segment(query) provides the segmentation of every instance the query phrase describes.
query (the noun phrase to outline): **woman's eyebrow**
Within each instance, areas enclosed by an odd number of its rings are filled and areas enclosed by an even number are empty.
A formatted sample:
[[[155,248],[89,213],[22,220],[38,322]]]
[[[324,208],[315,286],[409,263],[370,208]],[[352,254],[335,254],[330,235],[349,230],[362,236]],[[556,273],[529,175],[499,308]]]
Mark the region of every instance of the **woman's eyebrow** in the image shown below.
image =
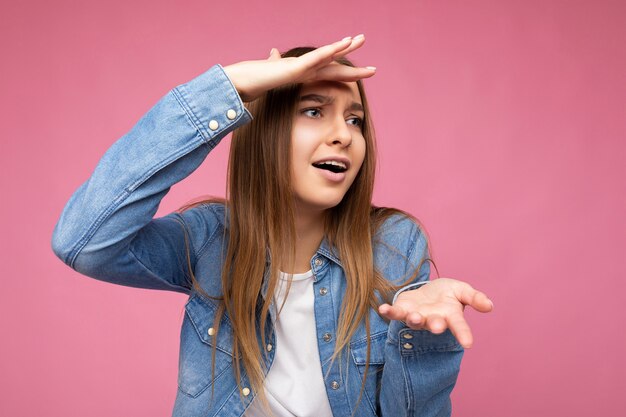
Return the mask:
[[[317,94],[308,94],[300,97],[300,102],[307,101],[312,101],[317,102],[324,105],[330,104],[334,101],[333,97]],[[359,111],[364,112],[364,108],[361,104],[356,102],[352,102],[348,109],[348,110],[353,111]]]

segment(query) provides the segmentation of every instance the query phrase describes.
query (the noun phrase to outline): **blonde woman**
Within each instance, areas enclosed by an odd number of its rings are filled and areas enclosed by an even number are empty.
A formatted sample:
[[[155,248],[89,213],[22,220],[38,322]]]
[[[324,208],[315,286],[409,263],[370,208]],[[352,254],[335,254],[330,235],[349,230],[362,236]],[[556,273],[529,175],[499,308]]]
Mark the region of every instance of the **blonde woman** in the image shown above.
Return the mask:
[[[178,390],[173,416],[193,416],[443,416],[451,414],[450,395],[458,374],[463,348],[472,345],[472,334],[462,314],[465,304],[485,313],[493,308],[490,299],[463,282],[442,278],[429,281],[429,258],[425,233],[413,217],[399,210],[372,206],[376,151],[373,127],[361,79],[375,75],[375,67],[354,67],[345,56],[365,43],[363,35],[315,48],[295,48],[281,55],[273,48],[268,60],[246,61],[224,67],[217,65],[198,77],[171,90],[106,152],[90,178],[71,196],[54,231],[53,248],[58,257],[74,269],[94,278],[128,286],[179,291],[189,295],[182,326]],[[227,200],[205,200],[161,218],[152,218],[168,189],[194,171],[226,134],[234,131],[230,152]]]

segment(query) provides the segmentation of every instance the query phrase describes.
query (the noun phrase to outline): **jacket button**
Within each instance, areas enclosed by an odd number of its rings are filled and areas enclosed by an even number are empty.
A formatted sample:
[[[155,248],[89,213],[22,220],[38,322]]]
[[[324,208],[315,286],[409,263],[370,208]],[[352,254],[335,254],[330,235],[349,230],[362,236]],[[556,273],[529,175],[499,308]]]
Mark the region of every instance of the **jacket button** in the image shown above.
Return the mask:
[[[403,336],[403,338],[409,340],[413,338],[413,335],[410,333],[404,333]]]
[[[211,336],[215,335],[215,329],[211,327],[211,328],[208,329],[208,335]]]
[[[328,342],[332,339],[332,335],[329,333],[325,333],[323,336],[323,340],[326,342]]]
[[[237,114],[235,110],[231,109],[230,108],[227,112],[227,118],[230,120],[236,119],[235,118]]]
[[[322,287],[321,289],[320,287],[319,293],[320,295],[325,296],[328,292],[327,288],[326,287]]]
[[[266,345],[266,349],[269,353],[271,351],[273,347],[272,344],[268,344]]]
[[[314,262],[316,266],[320,266],[324,263],[323,262],[320,258],[316,258]]]
[[[219,125],[219,123],[215,120],[211,120],[209,123],[209,128],[214,131],[218,129]]]
[[[246,387],[242,389],[242,393],[244,396],[248,396],[250,393],[250,389]]]
[[[332,381],[330,385],[333,390],[335,390],[339,389],[340,385],[337,381]]]
[[[412,344],[407,342],[408,343],[404,343],[403,346],[404,349],[412,349],[413,347],[413,345]]]

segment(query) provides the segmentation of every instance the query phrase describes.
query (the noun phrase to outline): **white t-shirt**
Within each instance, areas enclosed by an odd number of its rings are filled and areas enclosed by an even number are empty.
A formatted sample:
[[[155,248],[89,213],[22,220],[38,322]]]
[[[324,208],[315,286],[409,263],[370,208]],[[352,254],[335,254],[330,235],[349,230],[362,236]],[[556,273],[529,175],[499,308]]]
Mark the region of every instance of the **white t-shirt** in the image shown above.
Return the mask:
[[[301,274],[293,274],[292,283],[286,300],[275,323],[276,338],[275,357],[264,383],[265,393],[274,417],[333,417],[326,392],[319,355],[314,310],[313,272],[309,271]],[[278,309],[282,304],[288,282],[288,275],[281,273],[274,300]],[[256,397],[244,415],[246,417],[267,417],[260,401]]]

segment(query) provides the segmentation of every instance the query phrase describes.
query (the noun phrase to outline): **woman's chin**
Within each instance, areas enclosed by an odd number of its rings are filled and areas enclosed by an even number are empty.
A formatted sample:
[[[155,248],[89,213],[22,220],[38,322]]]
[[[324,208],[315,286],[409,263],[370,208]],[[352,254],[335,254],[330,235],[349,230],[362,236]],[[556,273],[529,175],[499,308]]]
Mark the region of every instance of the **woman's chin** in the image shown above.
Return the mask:
[[[323,212],[327,210],[331,209],[337,206],[342,200],[343,196],[339,197],[335,196],[330,196],[326,198],[319,198],[321,196],[317,196],[318,198],[312,199],[308,199],[296,198],[296,206],[298,211],[303,212]]]

